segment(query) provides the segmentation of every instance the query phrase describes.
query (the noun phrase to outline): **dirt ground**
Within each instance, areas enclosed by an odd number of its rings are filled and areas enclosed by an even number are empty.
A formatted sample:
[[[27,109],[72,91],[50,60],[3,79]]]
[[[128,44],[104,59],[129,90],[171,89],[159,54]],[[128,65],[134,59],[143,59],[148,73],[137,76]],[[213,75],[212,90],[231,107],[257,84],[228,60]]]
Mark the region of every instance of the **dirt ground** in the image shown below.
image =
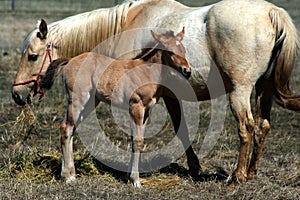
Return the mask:
[[[0,1],[0,144],[0,199],[300,199],[300,115],[283,109],[274,104],[271,119],[272,129],[267,139],[259,167],[258,175],[256,179],[240,185],[231,191],[227,190],[226,181],[235,168],[237,159],[239,142],[234,119],[228,108],[224,129],[216,145],[209,154],[200,160],[204,174],[202,180],[196,180],[188,175],[186,159],[184,154],[164,168],[147,173],[141,175],[143,188],[135,189],[126,180],[126,174],[111,168],[90,156],[77,135],[75,139],[75,163],[77,171],[77,181],[71,184],[67,184],[59,178],[61,161],[60,155],[59,128],[63,118],[65,103],[63,89],[59,80],[55,83],[54,87],[47,95],[42,103],[34,102],[30,111],[29,107],[22,114],[22,107],[16,105],[11,97],[10,90],[17,71],[20,57],[20,46],[26,34],[36,26],[36,21],[41,18],[46,19],[49,23],[71,15],[94,9],[98,7],[109,7],[114,5],[114,1],[75,1],[70,0],[62,1],[24,1],[17,4],[15,13],[10,11],[10,1]],[[96,111],[103,114],[99,117],[108,132],[115,136],[112,140],[119,141],[125,149],[129,139],[116,129],[108,106],[103,105]],[[196,137],[193,142],[194,150],[199,151],[209,123],[210,111],[210,102],[205,102],[199,103],[201,119]],[[300,31],[300,5],[298,0],[273,0],[275,4],[286,9],[293,19],[298,31]],[[149,141],[148,147],[155,147],[162,140],[168,140],[173,137],[171,125],[169,121],[165,126],[164,131],[165,135]],[[300,69],[298,61],[293,72],[292,81],[292,88],[300,94]],[[180,0],[188,5],[193,6],[199,6],[217,2],[212,0]],[[26,137],[27,131],[31,131],[30,136]],[[32,129],[27,129],[33,121]],[[35,118],[29,114],[34,113]]]

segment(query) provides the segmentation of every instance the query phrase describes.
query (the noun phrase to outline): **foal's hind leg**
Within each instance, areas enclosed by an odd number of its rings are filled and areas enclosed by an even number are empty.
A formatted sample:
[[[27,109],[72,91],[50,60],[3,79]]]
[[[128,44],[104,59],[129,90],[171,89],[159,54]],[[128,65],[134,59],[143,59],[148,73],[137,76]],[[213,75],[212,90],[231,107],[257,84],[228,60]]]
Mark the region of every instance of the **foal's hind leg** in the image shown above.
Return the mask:
[[[68,108],[67,113],[63,122],[61,126],[61,143],[62,159],[62,163],[61,176],[68,182],[75,180],[75,168],[73,154],[73,137],[75,129],[74,122],[71,115],[71,105],[69,105]]]
[[[87,116],[95,107],[99,102],[96,97],[95,101],[91,98],[86,98],[90,92],[83,92],[74,98],[74,94],[68,98],[68,104],[67,113],[64,121],[61,127],[61,138],[62,160],[62,167],[61,176],[66,179],[66,182],[74,181],[76,175],[74,162],[73,151],[73,137],[75,132],[76,126],[78,126],[80,122],[84,120]]]
[[[240,141],[240,146],[238,162],[237,168],[235,172],[233,181],[232,186],[237,182],[243,182],[247,180],[248,167],[249,163],[252,139],[254,128],[254,120],[251,111],[250,98],[252,87],[242,86],[238,86],[230,95],[231,109],[235,117],[238,122],[238,130]]]
[[[253,179],[257,172],[259,160],[261,156],[264,143],[268,133],[270,129],[270,112],[272,105],[273,87],[273,82],[268,80],[259,80],[256,85],[256,124],[254,134],[254,146],[250,164],[248,172],[248,177],[249,179]]]
[[[163,97],[164,102],[171,117],[172,122],[175,130],[175,134],[176,132],[179,139],[180,139],[184,147],[185,150],[186,148],[187,163],[191,174],[194,178],[201,173],[201,167],[199,163],[199,160],[193,149],[189,138],[187,126],[184,117],[182,108],[178,99],[174,98],[167,97]]]

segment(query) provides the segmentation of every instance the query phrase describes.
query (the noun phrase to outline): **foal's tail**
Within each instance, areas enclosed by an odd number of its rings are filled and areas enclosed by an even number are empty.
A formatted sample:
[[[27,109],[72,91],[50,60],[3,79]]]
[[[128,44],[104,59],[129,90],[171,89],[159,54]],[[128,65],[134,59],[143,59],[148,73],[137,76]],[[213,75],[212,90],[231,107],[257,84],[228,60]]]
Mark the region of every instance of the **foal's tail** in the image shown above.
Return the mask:
[[[271,60],[272,66],[273,64],[272,77],[274,78],[275,94],[275,98],[277,103],[281,106],[288,109],[293,111],[300,112],[300,95],[293,95],[289,85],[291,73],[294,65],[297,52],[299,46],[298,41],[297,31],[292,21],[287,12],[282,9],[274,7],[270,10],[269,14],[271,21],[276,32],[276,39]]]
[[[49,67],[47,69],[45,76],[44,75],[41,81],[41,86],[43,89],[50,90],[53,84],[56,77],[60,74],[61,70],[64,65],[68,64],[70,58],[60,58],[50,63]]]

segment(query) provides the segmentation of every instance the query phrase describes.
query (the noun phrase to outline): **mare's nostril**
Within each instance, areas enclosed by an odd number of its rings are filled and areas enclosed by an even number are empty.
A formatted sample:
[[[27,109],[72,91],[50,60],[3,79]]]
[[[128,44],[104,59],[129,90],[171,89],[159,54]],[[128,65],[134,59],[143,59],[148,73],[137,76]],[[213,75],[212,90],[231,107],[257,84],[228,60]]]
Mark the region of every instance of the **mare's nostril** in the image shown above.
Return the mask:
[[[16,92],[12,92],[12,96],[15,102],[19,105],[25,105],[26,104],[26,100],[23,99],[23,96]]]

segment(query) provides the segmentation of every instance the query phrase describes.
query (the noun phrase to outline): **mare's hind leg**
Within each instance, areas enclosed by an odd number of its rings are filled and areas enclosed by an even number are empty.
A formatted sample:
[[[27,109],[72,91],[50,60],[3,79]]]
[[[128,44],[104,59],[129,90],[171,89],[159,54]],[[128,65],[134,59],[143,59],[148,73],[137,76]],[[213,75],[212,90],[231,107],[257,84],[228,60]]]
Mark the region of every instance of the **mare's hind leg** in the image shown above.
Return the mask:
[[[249,163],[251,147],[252,145],[252,139],[254,128],[254,120],[251,111],[250,98],[252,87],[244,86],[236,86],[234,91],[230,95],[230,101],[231,109],[238,123],[238,132],[240,140],[240,148],[239,153],[238,164],[236,170],[234,174],[233,181],[231,186],[233,186],[238,182],[243,182],[247,180],[248,167]]]
[[[187,162],[191,176],[193,177],[198,176],[201,172],[201,167],[199,163],[199,160],[193,149],[189,138],[187,126],[183,115],[183,111],[181,106],[179,100],[175,98],[165,97],[163,97],[166,106],[171,118],[175,130],[175,134],[176,132],[179,139],[180,139],[184,147],[187,158]]]
[[[140,188],[141,184],[139,178],[139,168],[140,154],[143,147],[144,139],[144,132],[147,121],[148,120],[144,121],[145,113],[145,108],[142,101],[138,101],[133,103],[131,101],[130,108],[130,114],[132,119],[131,122],[131,127],[132,137],[131,135],[132,141],[132,153],[130,165],[130,179],[133,184],[134,187]]]
[[[256,124],[254,132],[254,146],[250,164],[248,172],[248,179],[253,179],[257,172],[260,157],[261,157],[263,146],[268,133],[270,129],[270,112],[272,105],[272,99],[274,86],[272,81],[264,80],[259,80],[256,85]]]

